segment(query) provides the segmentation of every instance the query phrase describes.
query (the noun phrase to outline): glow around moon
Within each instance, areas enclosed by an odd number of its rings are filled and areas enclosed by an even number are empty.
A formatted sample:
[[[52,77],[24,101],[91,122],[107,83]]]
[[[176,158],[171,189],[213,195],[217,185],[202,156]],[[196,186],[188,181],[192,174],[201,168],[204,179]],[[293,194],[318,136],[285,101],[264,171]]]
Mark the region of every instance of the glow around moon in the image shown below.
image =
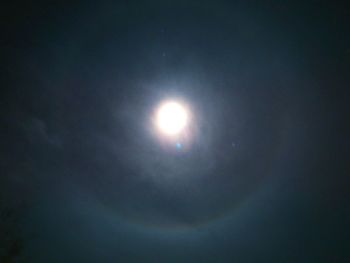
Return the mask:
[[[156,112],[156,125],[159,131],[164,134],[170,136],[174,136],[180,134],[188,124],[189,114],[185,107],[178,102],[174,101],[167,101],[162,103]]]

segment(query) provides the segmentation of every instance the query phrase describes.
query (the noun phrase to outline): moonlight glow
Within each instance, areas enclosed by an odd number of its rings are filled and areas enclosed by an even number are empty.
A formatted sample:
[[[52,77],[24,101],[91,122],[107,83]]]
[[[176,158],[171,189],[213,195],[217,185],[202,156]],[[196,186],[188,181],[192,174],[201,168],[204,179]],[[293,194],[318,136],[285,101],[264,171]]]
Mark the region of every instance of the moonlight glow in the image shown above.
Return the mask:
[[[165,134],[170,136],[179,134],[186,126],[188,121],[188,113],[184,107],[180,103],[173,101],[169,101],[162,104],[159,108],[156,114],[156,124],[161,132]]]

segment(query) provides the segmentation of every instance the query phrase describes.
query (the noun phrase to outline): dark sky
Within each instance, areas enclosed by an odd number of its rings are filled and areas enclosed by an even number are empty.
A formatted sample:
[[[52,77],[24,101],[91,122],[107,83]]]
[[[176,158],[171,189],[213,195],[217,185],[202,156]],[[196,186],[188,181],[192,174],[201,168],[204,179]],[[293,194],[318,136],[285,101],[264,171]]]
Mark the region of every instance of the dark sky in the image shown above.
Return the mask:
[[[14,2],[0,7],[1,82],[0,175],[0,262],[165,262],[219,262],[292,262],[350,262],[349,147],[349,117],[347,89],[350,83],[350,7],[338,1],[117,1],[110,3],[99,1],[74,1],[70,4],[34,1]],[[190,105],[194,119],[191,127],[193,137],[179,149],[170,144],[164,145],[159,136],[155,135],[151,119],[152,113],[160,101],[175,97]]]

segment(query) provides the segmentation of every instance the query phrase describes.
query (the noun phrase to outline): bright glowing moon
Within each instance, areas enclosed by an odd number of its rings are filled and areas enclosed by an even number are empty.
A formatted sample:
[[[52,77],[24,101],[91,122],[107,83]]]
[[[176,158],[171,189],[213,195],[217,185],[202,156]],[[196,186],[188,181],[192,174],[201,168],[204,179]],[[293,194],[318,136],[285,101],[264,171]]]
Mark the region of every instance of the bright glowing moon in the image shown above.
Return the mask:
[[[176,135],[180,133],[186,126],[188,121],[188,113],[183,105],[177,102],[173,101],[169,101],[162,104],[159,108],[156,114],[156,123],[161,132],[167,135]]]

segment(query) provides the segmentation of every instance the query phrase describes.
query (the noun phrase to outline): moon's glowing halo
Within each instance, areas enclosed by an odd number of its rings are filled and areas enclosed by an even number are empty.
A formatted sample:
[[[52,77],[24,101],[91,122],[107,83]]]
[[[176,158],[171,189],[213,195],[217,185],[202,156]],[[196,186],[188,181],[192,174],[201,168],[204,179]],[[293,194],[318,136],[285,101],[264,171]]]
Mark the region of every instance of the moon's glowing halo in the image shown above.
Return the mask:
[[[175,101],[167,101],[162,103],[158,110],[157,109],[156,120],[158,129],[163,133],[170,136],[178,135],[188,124],[188,115],[187,111],[184,106],[179,103]]]
[[[190,108],[188,104],[182,100],[178,99],[167,99],[162,101],[161,101],[154,111],[152,115],[153,130],[158,140],[161,140],[162,144],[165,143],[165,145],[170,144],[175,146],[180,143],[182,148],[188,146],[190,139],[193,135],[193,131],[192,114]]]

